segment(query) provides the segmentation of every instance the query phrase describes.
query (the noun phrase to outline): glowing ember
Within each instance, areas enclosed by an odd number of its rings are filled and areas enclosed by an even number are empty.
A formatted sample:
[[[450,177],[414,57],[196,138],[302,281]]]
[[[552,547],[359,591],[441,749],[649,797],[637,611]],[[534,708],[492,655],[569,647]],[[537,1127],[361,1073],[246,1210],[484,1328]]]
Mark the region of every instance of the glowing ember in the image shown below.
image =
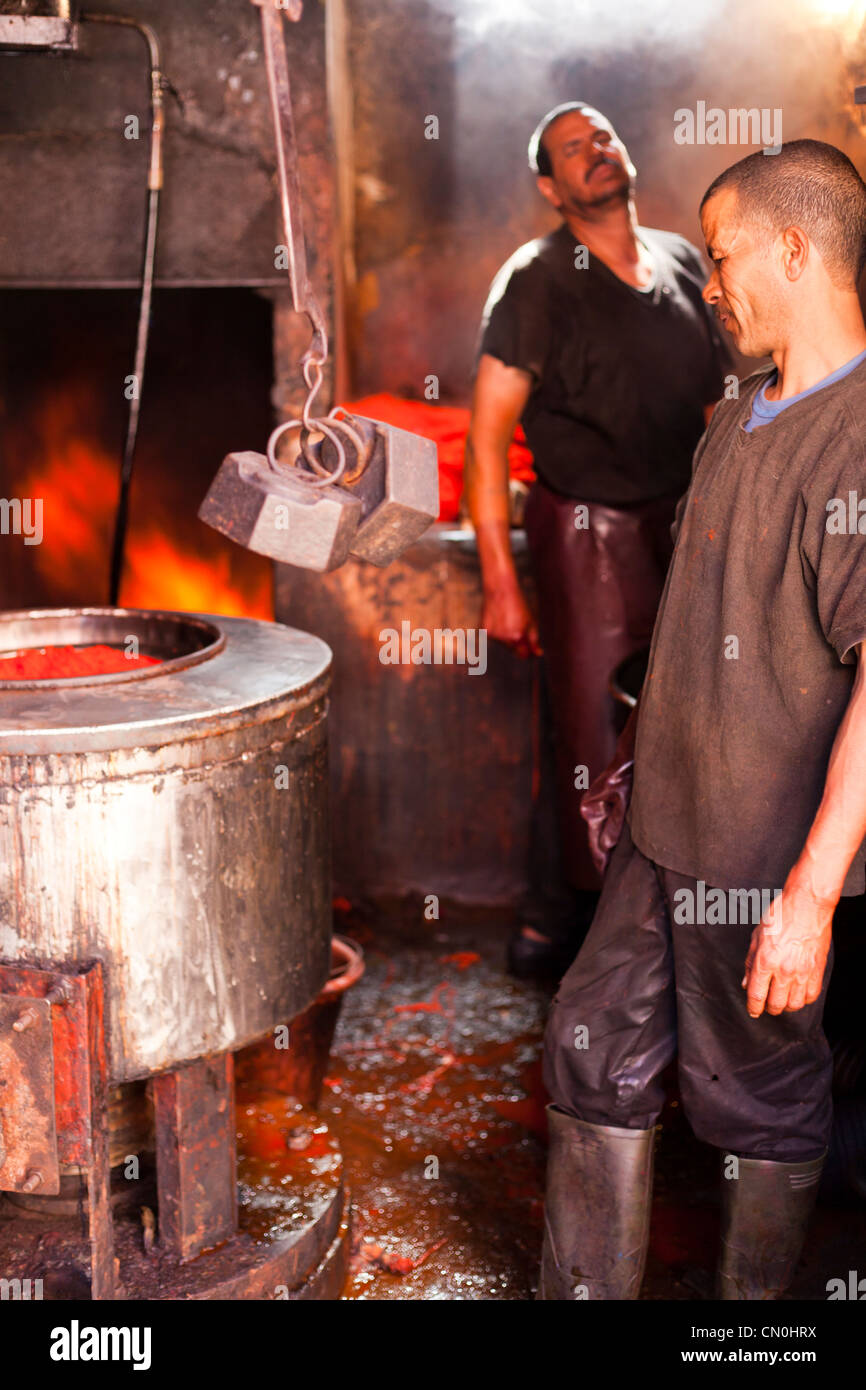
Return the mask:
[[[123,650],[105,645],[93,645],[84,647],[58,646],[25,649],[11,655],[0,657],[0,680],[47,680],[121,673],[131,668],[158,665],[161,659],[147,656],[127,656]]]

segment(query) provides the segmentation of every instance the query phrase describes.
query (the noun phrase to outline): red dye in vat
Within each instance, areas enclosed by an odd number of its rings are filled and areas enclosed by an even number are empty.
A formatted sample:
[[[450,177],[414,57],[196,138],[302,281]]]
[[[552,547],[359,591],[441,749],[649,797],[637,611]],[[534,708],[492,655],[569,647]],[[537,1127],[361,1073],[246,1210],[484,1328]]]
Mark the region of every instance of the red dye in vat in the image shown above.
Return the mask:
[[[0,680],[20,680],[24,681],[58,679],[120,673],[135,668],[161,664],[160,659],[148,656],[127,656],[123,650],[106,645],[93,645],[84,647],[58,646],[25,649],[9,656],[0,657]]]

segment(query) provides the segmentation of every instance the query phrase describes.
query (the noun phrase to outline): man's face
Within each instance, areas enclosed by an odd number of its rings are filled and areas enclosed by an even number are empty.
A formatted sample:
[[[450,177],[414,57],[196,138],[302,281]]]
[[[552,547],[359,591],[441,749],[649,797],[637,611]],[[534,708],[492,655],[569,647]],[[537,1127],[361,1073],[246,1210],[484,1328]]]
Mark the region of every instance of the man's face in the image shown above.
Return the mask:
[[[773,253],[773,240],[765,230],[743,220],[737,211],[737,193],[727,188],[714,195],[702,211],[702,227],[713,270],[703,292],[703,299],[713,307],[722,325],[731,335],[739,351],[749,357],[766,357],[781,345],[783,328],[786,318],[783,284]]]
[[[552,176],[541,179],[546,196],[561,212],[585,213],[615,200],[626,201],[632,192],[635,174],[626,149],[607,120],[591,107],[564,113],[552,123],[544,135],[544,144],[551,162]]]

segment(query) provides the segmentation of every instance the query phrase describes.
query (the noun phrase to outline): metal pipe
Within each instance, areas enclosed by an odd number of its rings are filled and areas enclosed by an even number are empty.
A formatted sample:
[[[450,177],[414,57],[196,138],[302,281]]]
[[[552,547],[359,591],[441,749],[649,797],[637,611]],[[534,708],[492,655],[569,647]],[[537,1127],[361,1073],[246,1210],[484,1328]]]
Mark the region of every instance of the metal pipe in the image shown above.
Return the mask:
[[[294,309],[308,317],[313,330],[312,340],[302,359],[302,366],[307,363],[323,365],[329,355],[326,322],[308,275],[302,216],[302,204],[297,149],[292,108],[288,66],[283,33],[283,12],[292,20],[300,19],[302,6],[298,3],[276,6],[265,0],[252,0],[261,7],[263,45],[270,103],[274,129],[280,201],[287,250],[288,272]]]
[[[159,45],[155,31],[147,24],[125,16],[86,12],[82,16],[83,21],[119,25],[134,29],[142,35],[148,45],[151,81],[151,138],[147,186],[148,198],[146,233],[133,376],[133,389],[130,398],[111,557],[109,587],[109,603],[114,606],[118,601],[123,568],[129,509],[129,496],[137,438],[149,334],[160,192],[163,184],[163,79]]]

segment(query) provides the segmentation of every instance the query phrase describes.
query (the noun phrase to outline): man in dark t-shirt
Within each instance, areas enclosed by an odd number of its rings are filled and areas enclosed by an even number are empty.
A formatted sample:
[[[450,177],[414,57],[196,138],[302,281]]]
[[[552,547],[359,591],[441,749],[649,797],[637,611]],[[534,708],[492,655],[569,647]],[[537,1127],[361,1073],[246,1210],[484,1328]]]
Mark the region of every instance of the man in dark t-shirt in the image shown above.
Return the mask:
[[[555,232],[521,247],[498,272],[484,310],[467,457],[467,500],[478,537],[484,592],[483,627],[524,654],[540,650],[535,623],[520,589],[510,548],[507,502],[507,447],[519,418],[523,424],[537,473],[525,517],[554,738],[551,763],[559,827],[535,826],[537,878],[509,956],[513,969],[527,972],[544,963],[566,969],[591,918],[600,884],[579,810],[580,794],[609,761],[616,743],[616,711],[607,683],[616,665],[648,643],[671,549],[670,527],[676,502],[688,484],[691,457],[709,406],[721,396],[728,359],[718,327],[700,297],[706,273],[699,252],[680,236],[639,226],[633,198],[635,173],[626,150],[606,118],[590,108],[574,102],[548,113],[534,134],[529,154],[540,190],[565,219]]]
[[[612,852],[593,925],[553,1004],[545,1042],[545,1080],[552,1099],[545,1238],[539,1298],[637,1298],[647,1249],[655,1124],[665,1098],[661,1073],[677,1054],[680,1097],[695,1135],[722,1150],[722,1241],[716,1294],[723,1299],[778,1299],[793,1277],[830,1137],[832,1058],[822,1027],[834,911],[841,897],[863,894],[866,841],[866,331],[856,289],[866,253],[866,186],[845,154],[821,142],[801,139],[771,156],[752,154],[721,175],[704,196],[701,218],[714,270],[703,292],[744,355],[774,360],[719,405],[695,453],[691,486],[677,512],[675,549],[662,598],[636,723],[633,796],[621,833],[592,841]],[[609,804],[625,800],[620,779]]]

